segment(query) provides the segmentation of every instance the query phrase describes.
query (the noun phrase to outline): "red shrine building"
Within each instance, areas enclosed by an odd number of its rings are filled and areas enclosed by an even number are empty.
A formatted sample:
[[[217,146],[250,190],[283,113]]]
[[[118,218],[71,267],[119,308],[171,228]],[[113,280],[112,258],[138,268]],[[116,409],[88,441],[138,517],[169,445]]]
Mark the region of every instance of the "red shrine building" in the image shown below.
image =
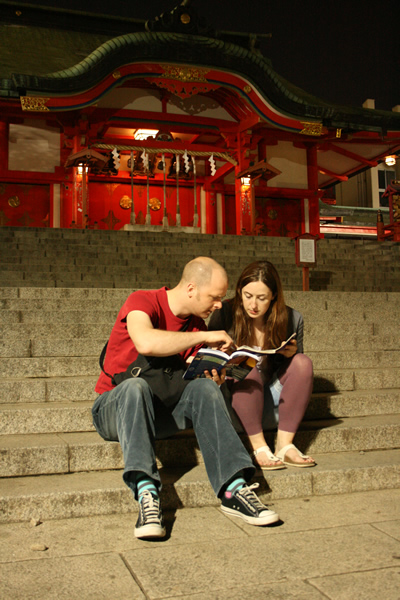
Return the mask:
[[[131,27],[133,32],[104,39],[86,54],[70,52],[67,58],[59,57],[59,70],[50,70],[57,57],[57,42],[66,45],[66,29],[53,31],[48,42],[44,26],[9,30],[8,42],[24,49],[26,36],[41,35],[40,67],[19,68],[0,80],[0,226],[17,226],[114,229],[149,229],[274,236],[320,235],[319,206],[330,198],[332,186],[378,164],[386,157],[400,151],[400,113],[331,105],[304,92],[279,76],[257,49],[252,36],[217,33],[201,19],[189,2],[184,2],[168,13]]]

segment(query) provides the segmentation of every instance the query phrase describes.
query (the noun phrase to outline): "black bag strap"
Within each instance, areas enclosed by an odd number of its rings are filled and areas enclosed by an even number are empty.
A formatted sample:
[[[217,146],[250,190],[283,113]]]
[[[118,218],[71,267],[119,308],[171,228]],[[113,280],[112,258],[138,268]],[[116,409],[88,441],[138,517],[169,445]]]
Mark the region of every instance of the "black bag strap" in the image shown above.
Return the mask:
[[[105,344],[101,352],[99,359],[99,365],[104,374],[109,377],[112,381],[114,384],[114,377],[110,374],[105,371],[104,366],[105,357],[109,339]],[[191,315],[184,325],[184,327],[179,331],[183,332],[187,330],[192,319],[192,315]]]
[[[113,376],[106,372],[104,368],[104,364],[106,353],[107,348],[108,344],[108,341],[107,341],[102,350],[99,359],[99,364],[101,369],[104,373],[106,375],[112,380],[113,380]]]

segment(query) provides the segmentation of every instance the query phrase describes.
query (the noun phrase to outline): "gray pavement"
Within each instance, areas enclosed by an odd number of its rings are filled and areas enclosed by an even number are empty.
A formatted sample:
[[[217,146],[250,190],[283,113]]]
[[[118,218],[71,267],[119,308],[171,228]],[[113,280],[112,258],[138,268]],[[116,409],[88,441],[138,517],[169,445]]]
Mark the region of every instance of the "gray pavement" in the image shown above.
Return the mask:
[[[278,600],[346,600],[356,598],[362,600],[400,600],[400,491],[396,489],[348,494],[278,500],[270,504],[281,516],[282,524],[263,528],[251,527],[237,519],[227,517],[216,507],[184,509],[166,513],[168,533],[166,540],[154,542],[134,539],[135,514],[113,515],[46,521],[40,524],[26,523],[0,524],[0,596],[2,600],[37,599],[96,600],[155,599],[204,600],[229,600],[239,598]]]

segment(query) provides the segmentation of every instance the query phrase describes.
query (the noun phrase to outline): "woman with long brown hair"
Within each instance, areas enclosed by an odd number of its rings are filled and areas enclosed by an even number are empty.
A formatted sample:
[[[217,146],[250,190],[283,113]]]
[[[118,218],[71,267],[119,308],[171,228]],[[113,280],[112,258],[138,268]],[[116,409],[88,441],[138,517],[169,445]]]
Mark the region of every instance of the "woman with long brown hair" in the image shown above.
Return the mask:
[[[267,261],[256,261],[245,268],[237,281],[235,297],[231,300],[224,301],[222,308],[212,314],[208,329],[216,330],[225,329],[234,340],[237,346],[246,345],[258,349],[276,348],[294,332],[297,336],[284,348],[275,354],[267,355],[257,364],[243,381],[227,380],[233,410],[248,438],[253,451],[253,458],[257,466],[264,470],[281,469],[287,465],[297,467],[310,467],[316,464],[312,457],[303,455],[293,444],[293,440],[306,409],[311,395],[313,382],[313,370],[311,360],[303,354],[303,320],[301,314],[285,304],[280,278],[273,264]],[[274,402],[278,416],[278,429],[274,454],[268,446],[264,436],[263,425],[267,397]]]

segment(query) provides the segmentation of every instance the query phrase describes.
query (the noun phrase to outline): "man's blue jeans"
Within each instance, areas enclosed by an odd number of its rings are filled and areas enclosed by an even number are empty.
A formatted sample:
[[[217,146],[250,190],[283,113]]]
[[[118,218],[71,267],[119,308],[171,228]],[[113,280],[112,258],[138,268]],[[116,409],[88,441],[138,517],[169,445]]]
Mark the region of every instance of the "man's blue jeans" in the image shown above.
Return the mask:
[[[132,490],[136,497],[135,479],[138,472],[143,472],[158,482],[161,489],[161,482],[156,463],[155,448],[155,440],[171,436],[179,431],[193,427],[202,453],[209,480],[217,496],[222,492],[224,485],[241,472],[247,481],[254,475],[255,468],[246,450],[231,423],[222,394],[214,381],[205,378],[194,380],[187,385],[177,405],[168,408],[154,399],[150,388],[144,380],[139,378],[131,378],[99,396],[95,402],[92,409],[94,427],[102,438],[109,441],[119,441],[122,449],[125,465],[123,477],[125,482]]]

